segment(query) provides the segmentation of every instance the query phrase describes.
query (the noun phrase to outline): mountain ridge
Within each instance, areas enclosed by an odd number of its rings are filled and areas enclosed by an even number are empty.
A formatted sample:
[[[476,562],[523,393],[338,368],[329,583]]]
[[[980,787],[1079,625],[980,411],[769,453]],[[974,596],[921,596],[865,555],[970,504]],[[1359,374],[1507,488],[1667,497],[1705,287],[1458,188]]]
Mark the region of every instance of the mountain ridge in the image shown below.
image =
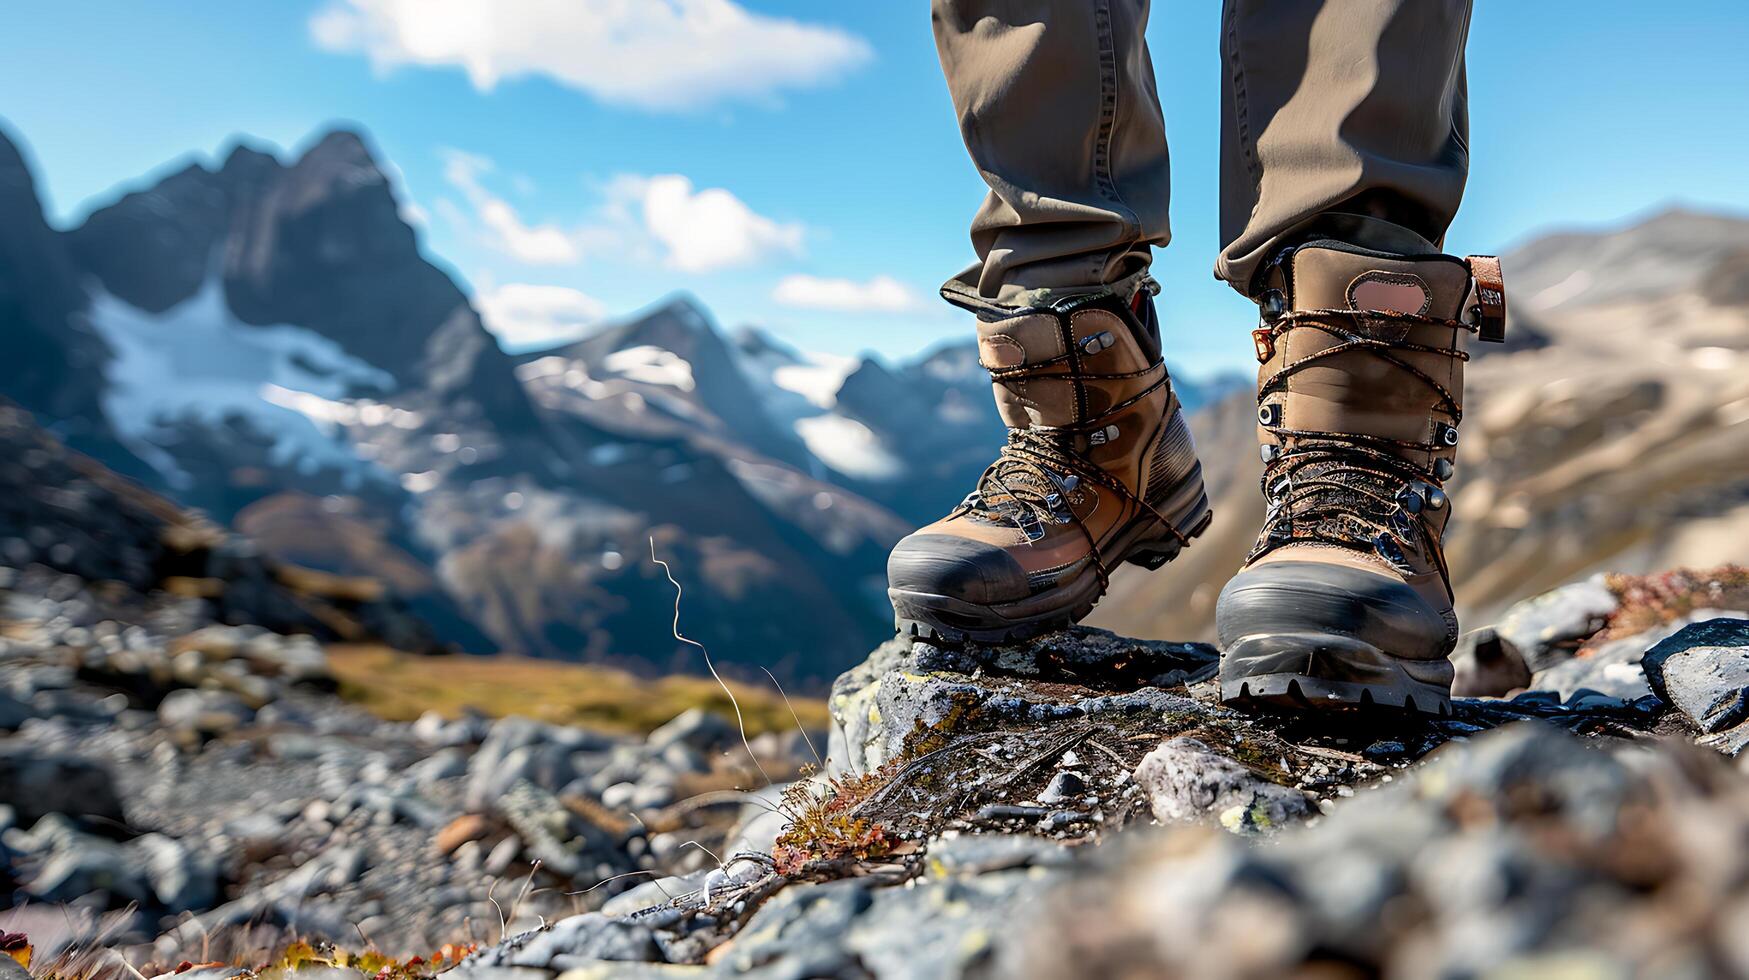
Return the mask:
[[[216,163],[189,163],[119,193],[65,232],[48,225],[25,156],[0,135],[0,352],[28,368],[0,380],[0,392],[32,410],[75,448],[328,573],[377,575],[402,583],[411,606],[458,646],[611,662],[649,671],[703,666],[666,630],[674,594],[648,555],[652,539],[686,588],[686,624],[734,670],[777,663],[785,680],[820,686],[885,634],[884,555],[898,536],[946,511],[973,483],[1004,438],[972,343],[949,340],[904,362],[812,355],[754,328],[726,332],[691,294],[674,294],[562,345],[513,355],[503,352],[462,285],[419,246],[390,175],[361,132],[331,131],[284,160],[244,139]],[[1451,552],[1462,598],[1480,611],[1615,561],[1634,568],[1724,561],[1706,541],[1741,541],[1749,522],[1741,460],[1742,359],[1749,335],[1749,220],[1673,210],[1629,227],[1533,239],[1505,256],[1514,299],[1512,345],[1475,351],[1472,418],[1459,468]],[[1247,380],[1174,376],[1197,433],[1218,515],[1215,527],[1171,567],[1147,578],[1126,568],[1093,621],[1139,636],[1206,636],[1214,594],[1242,556],[1260,514]],[[1649,470],[1610,452],[1606,430],[1653,463]],[[1584,533],[1603,514],[1610,543]]]

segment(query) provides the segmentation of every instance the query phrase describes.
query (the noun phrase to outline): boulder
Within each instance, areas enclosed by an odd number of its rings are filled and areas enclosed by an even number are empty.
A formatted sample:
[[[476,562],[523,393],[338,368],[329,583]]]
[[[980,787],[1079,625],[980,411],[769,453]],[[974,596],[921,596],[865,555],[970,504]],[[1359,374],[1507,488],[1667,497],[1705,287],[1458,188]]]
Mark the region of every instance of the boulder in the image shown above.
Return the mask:
[[[1647,680],[1653,692],[1683,712],[1704,733],[1715,733],[1742,723],[1749,715],[1749,620],[1718,618],[1688,625],[1645,652],[1643,664]]]
[[[199,912],[211,908],[220,898],[218,862],[206,852],[163,834],[149,834],[121,843],[87,833],[57,814],[43,819],[31,831],[8,834],[8,844],[22,853],[32,871],[24,885],[25,893],[42,902],[68,902],[96,894],[107,895],[111,909],[133,904],[161,913]]]
[[[1581,643],[1601,629],[1620,605],[1619,597],[1607,585],[1602,574],[1569,584],[1515,604],[1509,608],[1495,628],[1497,635],[1517,648],[1532,671],[1543,669],[1565,658]]]
[[[841,676],[832,688],[828,771],[866,773],[906,753],[908,739],[914,749],[919,732],[947,733],[974,716],[979,724],[1037,728],[1055,723],[1155,716],[1168,712],[1201,712],[1207,707],[1180,694],[1187,684],[1214,676],[1219,654],[1209,645],[1133,640],[1102,630],[1080,627],[1008,647],[955,650],[901,637],[882,645],[862,664]]]

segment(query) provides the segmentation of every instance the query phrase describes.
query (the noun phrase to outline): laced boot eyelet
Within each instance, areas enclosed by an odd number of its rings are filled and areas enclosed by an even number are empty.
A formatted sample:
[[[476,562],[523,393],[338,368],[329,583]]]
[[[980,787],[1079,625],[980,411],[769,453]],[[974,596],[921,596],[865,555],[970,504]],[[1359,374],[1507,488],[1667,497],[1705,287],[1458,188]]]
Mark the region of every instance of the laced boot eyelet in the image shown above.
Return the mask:
[[[1120,432],[1117,425],[1111,424],[1088,435],[1089,445],[1096,446],[1104,445],[1116,439]]]
[[[1394,535],[1387,531],[1380,531],[1374,536],[1373,541],[1375,551],[1398,571],[1413,572],[1413,568],[1410,564],[1401,544]]]
[[[1116,343],[1112,333],[1103,331],[1086,338],[1080,342],[1080,348],[1084,355],[1093,355],[1111,347]]]

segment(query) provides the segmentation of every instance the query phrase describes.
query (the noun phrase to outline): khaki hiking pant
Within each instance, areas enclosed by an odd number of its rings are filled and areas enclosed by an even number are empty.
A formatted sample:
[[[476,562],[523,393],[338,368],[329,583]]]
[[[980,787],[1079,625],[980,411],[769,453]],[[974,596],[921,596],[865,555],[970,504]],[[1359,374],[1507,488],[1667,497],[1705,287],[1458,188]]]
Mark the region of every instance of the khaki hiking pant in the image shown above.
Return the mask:
[[[1222,26],[1221,249],[1214,274],[1248,294],[1255,271],[1286,238],[1314,233],[1382,251],[1436,251],[1459,204],[1467,173],[1468,135],[1464,50],[1470,17],[1470,0],[1225,0]],[[1145,31],[1149,0],[932,0],[935,39],[965,143],[990,192],[972,220],[971,237],[979,261],[942,288],[946,299],[973,309],[1032,306],[1053,294],[1132,289],[1147,272],[1151,247],[1168,243],[1169,172],[1167,142]]]

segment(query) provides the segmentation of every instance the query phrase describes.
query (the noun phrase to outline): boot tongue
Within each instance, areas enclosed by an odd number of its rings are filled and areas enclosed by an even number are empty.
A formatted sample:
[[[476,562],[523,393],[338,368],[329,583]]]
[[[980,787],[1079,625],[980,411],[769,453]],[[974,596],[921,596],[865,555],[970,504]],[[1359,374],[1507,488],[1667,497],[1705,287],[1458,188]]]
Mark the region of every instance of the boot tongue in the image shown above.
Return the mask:
[[[1419,314],[1448,319],[1458,319],[1468,295],[1471,281],[1468,267],[1459,259],[1442,255],[1396,257],[1353,251],[1338,245],[1314,244],[1300,247],[1291,256],[1290,301],[1294,309],[1342,309]]]
[[[1435,254],[1405,257],[1371,253],[1333,242],[1304,245],[1289,253],[1277,283],[1290,307],[1299,310],[1354,310],[1378,313],[1335,324],[1332,329],[1301,328],[1279,339],[1260,371],[1260,384],[1290,363],[1302,364],[1287,380],[1285,392],[1270,397],[1274,422],[1264,421],[1263,436],[1270,437],[1270,428],[1310,434],[1361,435],[1406,445],[1397,454],[1424,466],[1432,466],[1432,455],[1406,447],[1439,445],[1441,433],[1458,422],[1455,414],[1445,407],[1440,388],[1462,403],[1461,361],[1433,350],[1396,349],[1387,356],[1373,349],[1354,349],[1316,358],[1325,349],[1349,345],[1353,336],[1438,349],[1463,346],[1463,331],[1433,322],[1407,320],[1393,314],[1423,315],[1437,319],[1459,319],[1470,289],[1470,269],[1461,259]]]

